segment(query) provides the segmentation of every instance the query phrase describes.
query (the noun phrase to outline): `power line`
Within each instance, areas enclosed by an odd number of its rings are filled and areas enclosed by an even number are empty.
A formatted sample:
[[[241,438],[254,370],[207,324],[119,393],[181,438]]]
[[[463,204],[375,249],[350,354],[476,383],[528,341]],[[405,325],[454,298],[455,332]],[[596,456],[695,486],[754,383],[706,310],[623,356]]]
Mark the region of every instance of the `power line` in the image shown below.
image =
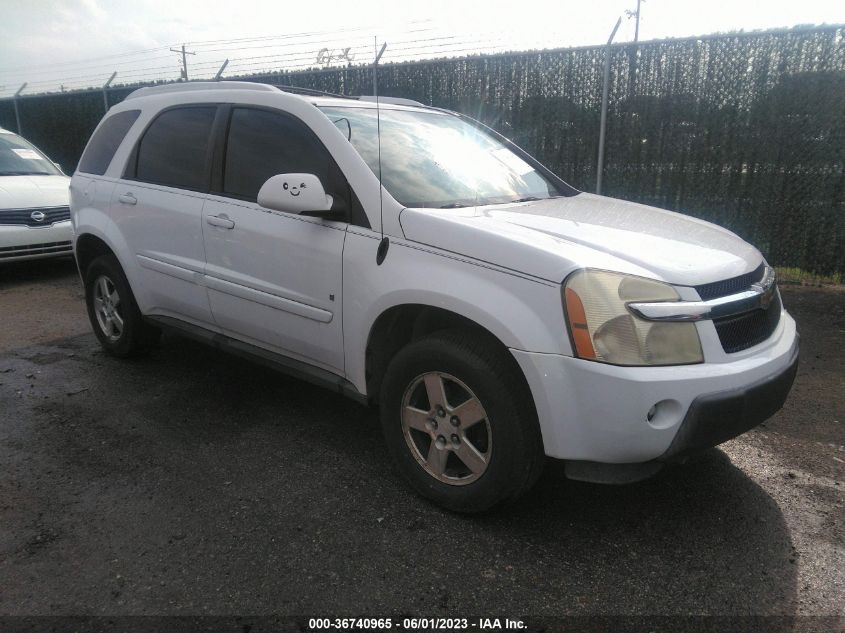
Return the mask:
[[[300,37],[309,37],[324,34],[357,31],[374,28],[376,27],[353,27],[355,28],[339,29],[335,31],[318,31],[304,32],[282,35],[230,39],[195,41],[184,43],[196,47],[206,44],[233,43],[251,41],[256,41],[264,39],[286,39]],[[152,52],[165,51],[178,44],[167,44],[152,48],[130,51],[95,57],[49,63],[49,67],[61,66],[133,56],[141,55]],[[27,66],[15,66],[13,70],[28,70],[45,67],[41,63]],[[0,68],[0,72],[8,72],[10,68]]]
[[[192,46],[197,47],[206,44],[231,43],[268,40],[273,39],[287,39],[299,37],[312,37],[316,35],[334,34],[354,32],[358,32],[383,31],[388,30],[385,25],[372,24],[367,26],[349,27],[332,30],[317,31],[305,32],[281,35],[263,36],[231,39],[196,41],[186,42]],[[411,25],[418,24],[433,23],[430,19],[411,21]],[[415,31],[412,29],[407,32]]]
[[[159,47],[141,50],[96,57],[94,58],[81,59],[69,61],[49,63],[50,67],[69,65],[93,61],[98,61],[108,59],[119,58],[129,56],[140,55],[151,52],[156,52],[162,50],[166,50],[168,46]],[[16,66],[14,70],[23,69],[44,68],[40,64],[39,65],[21,66]],[[0,72],[7,72],[6,68],[0,68]]]
[[[109,71],[105,69],[111,69],[128,64],[136,64],[146,62],[157,59],[163,59],[172,57],[168,54],[164,55],[157,55],[144,57],[141,59],[130,59],[108,63],[103,63],[73,67],[69,72],[75,72],[79,70],[90,70],[95,71],[102,68],[104,73]],[[48,73],[57,73],[56,68],[51,67],[38,70],[30,71],[26,70],[8,71],[0,70],[0,74],[9,77],[38,75]]]
[[[297,39],[311,34],[294,34],[235,40],[208,40],[208,44],[248,42],[265,42],[257,45],[239,48],[230,46],[208,49],[187,50],[187,44],[168,50],[181,55],[181,77],[187,79],[187,55],[207,55],[215,53],[230,53],[226,57],[229,61],[228,74],[271,74],[328,68],[358,67],[355,56],[368,52],[369,46],[363,36],[344,36],[334,32],[321,40],[313,38],[303,41]],[[405,30],[404,37],[392,37],[394,42],[388,55],[391,61],[397,63],[424,58],[431,59],[469,54],[493,54],[507,48],[502,37],[496,37],[496,32],[484,33],[473,39],[462,39],[453,34],[436,32],[430,26]],[[118,65],[127,67],[120,69],[121,84],[131,83],[136,84],[169,79],[172,65],[158,65],[134,67],[129,66],[166,58],[170,55],[151,55],[143,59],[129,59],[131,55],[137,56],[138,52],[123,54],[121,59],[110,64],[79,66],[66,70],[80,74],[70,75],[59,70],[37,72],[44,77],[49,72],[55,72],[53,79],[43,78],[30,83],[31,88],[42,91],[60,85],[67,89],[101,85],[106,75],[114,71]],[[222,56],[192,64],[192,77],[214,77],[223,61]],[[327,48],[330,59],[332,50],[344,50],[347,63],[334,65],[319,56]],[[239,57],[230,54],[271,48],[266,55],[246,55]],[[0,80],[9,85],[17,82],[0,71]],[[19,70],[11,75],[18,74],[22,79],[30,76],[25,71]],[[353,34],[364,29],[360,27],[346,31]],[[162,49],[147,49],[156,53]]]
[[[58,66],[63,66],[121,58],[143,55],[152,52],[165,51],[179,45],[172,43],[151,48],[80,59],[52,62],[48,65],[40,64],[33,64],[21,66],[17,65],[13,68],[7,67],[0,67],[0,73],[42,69],[50,70]],[[338,29],[333,31],[311,31],[280,35],[227,39],[189,41],[184,43],[194,48],[200,48],[206,45],[271,40],[283,40],[295,38],[313,37],[319,35],[363,31],[383,28],[376,25]],[[411,22],[411,24],[431,22],[429,20]]]
[[[69,78],[90,77],[95,78],[99,72],[107,74],[113,71],[115,67],[141,63],[159,59],[167,59],[170,55],[155,55],[151,57],[146,57],[142,60],[127,59],[109,64],[97,64],[74,67],[71,71],[85,71],[85,75],[74,75]],[[0,71],[0,75],[4,75],[4,81],[14,82],[15,77],[27,78],[33,75],[56,74],[56,68],[46,68],[38,71],[17,70],[13,72]],[[276,48],[303,47],[307,43],[299,42],[277,45],[264,45],[255,48]],[[330,40],[323,40],[318,42],[324,46],[338,44],[338,46],[348,44],[349,40],[338,37]],[[203,55],[214,52],[231,52],[245,49],[221,48],[208,50],[197,50],[196,53]],[[425,41],[432,39],[444,39],[442,38],[427,38],[416,40],[406,40],[406,42]],[[39,80],[30,83],[36,84],[45,82]],[[170,66],[159,66],[153,68],[170,68]],[[181,50],[170,49],[170,50],[181,54]],[[209,63],[219,65],[219,62],[215,61]],[[448,36],[447,40],[452,39],[456,36]],[[126,69],[133,72],[140,69]],[[68,79],[66,75],[62,75],[62,79]],[[121,76],[126,74],[121,70]],[[365,45],[357,47],[362,49]],[[151,67],[144,67],[143,70]]]

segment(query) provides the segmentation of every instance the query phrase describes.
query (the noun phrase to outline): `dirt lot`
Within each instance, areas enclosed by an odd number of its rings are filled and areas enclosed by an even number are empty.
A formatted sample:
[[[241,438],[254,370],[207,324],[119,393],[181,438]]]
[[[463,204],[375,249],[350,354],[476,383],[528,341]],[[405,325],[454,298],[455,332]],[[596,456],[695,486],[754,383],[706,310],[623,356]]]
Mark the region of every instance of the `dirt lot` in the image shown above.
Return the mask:
[[[374,413],[336,395],[186,341],[168,337],[147,359],[123,363],[102,354],[89,328],[74,267],[68,261],[0,268],[0,614],[264,614],[303,615],[606,614],[845,615],[845,291],[785,286],[783,301],[799,322],[803,353],[797,382],[784,410],[763,426],[682,467],[671,467],[650,481],[624,487],[606,487],[565,481],[560,464],[550,462],[537,488],[516,506],[473,519],[442,512],[411,494],[389,469]]]

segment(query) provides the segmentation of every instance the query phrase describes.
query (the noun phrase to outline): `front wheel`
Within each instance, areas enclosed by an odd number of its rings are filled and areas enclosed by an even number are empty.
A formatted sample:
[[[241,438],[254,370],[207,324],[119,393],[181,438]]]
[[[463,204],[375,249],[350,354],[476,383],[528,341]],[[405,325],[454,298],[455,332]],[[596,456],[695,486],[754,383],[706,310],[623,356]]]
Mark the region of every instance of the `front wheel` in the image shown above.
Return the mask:
[[[383,432],[392,457],[400,471],[416,491],[447,509],[464,512],[478,512],[517,498],[532,486],[539,475],[543,460],[542,444],[533,403],[522,378],[507,352],[485,337],[454,331],[443,331],[413,342],[401,350],[389,364],[381,392],[381,417]]]
[[[103,348],[109,353],[118,357],[128,357],[147,350],[159,339],[160,331],[144,322],[126,277],[117,259],[112,255],[104,255],[95,259],[88,267],[85,273],[85,294],[88,313],[94,332]]]

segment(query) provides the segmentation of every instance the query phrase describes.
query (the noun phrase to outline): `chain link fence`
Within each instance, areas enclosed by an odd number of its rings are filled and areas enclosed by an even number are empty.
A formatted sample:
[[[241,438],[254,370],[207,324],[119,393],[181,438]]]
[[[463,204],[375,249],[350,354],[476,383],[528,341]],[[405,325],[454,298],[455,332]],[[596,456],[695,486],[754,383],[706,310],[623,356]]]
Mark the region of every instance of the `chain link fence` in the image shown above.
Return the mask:
[[[574,186],[592,192],[595,186],[605,54],[610,54],[610,78],[603,181],[603,194],[679,211],[723,225],[761,248],[770,262],[795,279],[840,281],[845,272],[845,27],[840,26],[519,53],[380,65],[379,93],[414,99],[431,105],[456,110],[479,119],[514,140]],[[23,134],[71,171],[104,109],[102,91],[25,97],[17,100]],[[372,69],[361,66],[304,72],[255,75],[240,78],[347,94],[372,94]],[[12,101],[0,101],[0,126],[17,129]],[[123,87],[107,92],[109,103],[117,103],[133,89]]]

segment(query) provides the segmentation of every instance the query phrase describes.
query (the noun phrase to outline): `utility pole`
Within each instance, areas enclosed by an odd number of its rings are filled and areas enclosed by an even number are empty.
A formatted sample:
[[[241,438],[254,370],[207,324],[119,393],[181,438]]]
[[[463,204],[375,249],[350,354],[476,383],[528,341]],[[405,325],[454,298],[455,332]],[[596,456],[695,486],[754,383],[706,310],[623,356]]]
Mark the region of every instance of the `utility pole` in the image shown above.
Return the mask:
[[[184,43],[180,49],[169,48],[172,52],[181,53],[182,59],[182,81],[188,81],[187,55],[195,55],[196,52],[187,51]]]
[[[635,28],[634,43],[637,43],[639,38],[640,15],[641,13],[641,4],[646,0],[637,0],[637,7],[635,11],[627,10],[625,12],[628,18],[635,18]]]
[[[641,4],[641,0],[637,0],[636,18],[635,27],[635,33],[634,42],[637,43],[639,36],[640,14]]]

